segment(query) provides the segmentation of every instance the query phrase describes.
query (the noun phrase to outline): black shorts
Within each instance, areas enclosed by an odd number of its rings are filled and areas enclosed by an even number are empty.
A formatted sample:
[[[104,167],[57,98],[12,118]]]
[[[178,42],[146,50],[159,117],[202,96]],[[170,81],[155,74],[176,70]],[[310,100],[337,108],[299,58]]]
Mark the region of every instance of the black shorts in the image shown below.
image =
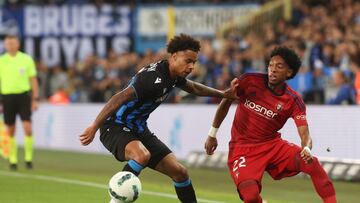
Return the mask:
[[[16,94],[12,94],[2,95],[3,110],[4,114],[4,118],[5,124],[10,125],[11,125],[15,124],[16,120],[16,115],[19,114],[22,121],[31,121],[31,96],[29,92],[24,92],[26,93]]]
[[[122,161],[127,161],[125,158],[125,148],[128,143],[135,140],[139,140],[147,149],[150,153],[151,157],[146,167],[150,168],[155,169],[156,165],[168,154],[173,152],[147,128],[142,134],[130,132],[129,129],[122,125],[112,125],[110,126],[105,126],[100,129],[100,140],[107,149],[114,155],[117,160]]]

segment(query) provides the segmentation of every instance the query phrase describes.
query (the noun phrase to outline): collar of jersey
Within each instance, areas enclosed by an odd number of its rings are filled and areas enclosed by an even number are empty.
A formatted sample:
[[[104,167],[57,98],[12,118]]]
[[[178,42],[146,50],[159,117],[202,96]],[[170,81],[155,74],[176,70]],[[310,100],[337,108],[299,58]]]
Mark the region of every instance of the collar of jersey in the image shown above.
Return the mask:
[[[266,77],[264,84],[269,91],[274,95],[276,96],[280,96],[284,95],[286,91],[287,84],[285,81],[284,85],[285,83],[282,93],[278,94],[280,93],[277,93],[272,89],[268,86],[268,77]]]

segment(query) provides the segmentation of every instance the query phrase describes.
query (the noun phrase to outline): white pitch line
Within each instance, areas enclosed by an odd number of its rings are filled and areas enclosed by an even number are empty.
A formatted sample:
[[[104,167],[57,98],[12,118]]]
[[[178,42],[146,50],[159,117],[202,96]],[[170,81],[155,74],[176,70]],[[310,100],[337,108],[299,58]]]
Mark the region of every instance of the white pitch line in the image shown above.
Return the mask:
[[[1,171],[0,169],[0,175],[6,176],[17,177],[32,179],[49,181],[61,183],[65,183],[74,185],[78,185],[92,187],[96,188],[107,189],[107,185],[92,182],[77,180],[66,179],[64,178],[52,176],[39,175],[31,174],[26,174],[15,172]],[[176,195],[174,195],[166,193],[157,192],[142,190],[142,193],[149,195],[156,196],[164,197],[174,199],[178,199]],[[201,203],[224,203],[226,202],[215,201],[204,199],[202,199],[198,198],[198,202]]]

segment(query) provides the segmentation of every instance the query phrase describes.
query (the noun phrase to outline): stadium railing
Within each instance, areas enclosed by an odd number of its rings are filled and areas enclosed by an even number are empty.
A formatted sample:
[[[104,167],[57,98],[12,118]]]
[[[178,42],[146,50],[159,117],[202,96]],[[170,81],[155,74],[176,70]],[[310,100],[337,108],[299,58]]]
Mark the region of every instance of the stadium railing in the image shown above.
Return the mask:
[[[324,169],[328,174],[331,179],[335,180],[339,180],[356,182],[360,182],[360,160],[349,159],[331,158],[319,157],[319,160]],[[190,153],[187,157],[185,161],[188,166],[196,168],[205,168],[223,170],[227,169],[227,156],[228,156],[227,152],[219,152],[211,156],[206,155],[204,152],[195,151]],[[299,175],[305,175],[304,173]]]

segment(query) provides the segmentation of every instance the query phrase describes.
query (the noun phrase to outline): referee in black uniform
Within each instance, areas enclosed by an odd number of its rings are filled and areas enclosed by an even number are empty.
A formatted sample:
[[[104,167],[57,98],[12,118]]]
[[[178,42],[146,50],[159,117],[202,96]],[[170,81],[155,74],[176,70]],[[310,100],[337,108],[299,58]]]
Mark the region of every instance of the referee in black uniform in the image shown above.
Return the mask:
[[[163,60],[149,65],[140,70],[131,80],[126,88],[112,97],[98,115],[96,119],[80,136],[80,140],[83,145],[87,145],[91,143],[94,138],[96,132],[100,127],[100,140],[104,145],[115,157],[118,161],[128,161],[123,170],[124,171],[129,171],[137,175],[146,167],[156,170],[170,177],[174,182],[175,189],[180,202],[191,203],[197,202],[195,193],[192,184],[185,167],[177,161],[175,156],[168,147],[153,134],[147,127],[147,120],[151,112],[153,111],[163,102],[174,87],[178,87],[185,91],[199,96],[224,97],[232,99],[236,99],[235,89],[237,85],[237,79],[232,80],[231,88],[225,91],[220,91],[187,79],[185,77],[192,72],[200,49],[200,42],[187,35],[182,34],[173,38],[167,46],[167,50],[171,55],[168,60]]]

